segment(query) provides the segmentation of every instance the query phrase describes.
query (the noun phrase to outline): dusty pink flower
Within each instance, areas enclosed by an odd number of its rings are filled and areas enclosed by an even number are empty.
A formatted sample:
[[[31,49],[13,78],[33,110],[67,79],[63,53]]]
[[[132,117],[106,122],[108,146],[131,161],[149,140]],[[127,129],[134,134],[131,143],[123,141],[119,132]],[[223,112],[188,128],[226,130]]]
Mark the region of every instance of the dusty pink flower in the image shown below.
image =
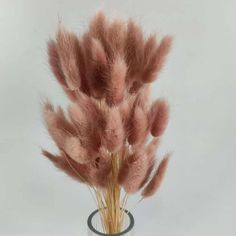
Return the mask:
[[[152,119],[151,129],[151,133],[154,137],[158,137],[162,135],[168,123],[169,113],[169,107],[166,101],[164,100],[158,100],[153,104],[151,113],[152,115],[151,119]]]
[[[49,62],[52,71],[70,101],[66,114],[60,106],[56,108],[48,102],[44,103],[43,112],[44,120],[49,133],[59,149],[59,155],[54,155],[46,151],[42,152],[57,167],[73,178],[105,193],[111,185],[111,180],[130,194],[136,192],[145,186],[143,193],[144,197],[151,196],[159,186],[164,174],[169,157],[164,158],[153,176],[153,172],[156,162],[156,151],[163,133],[167,125],[169,112],[167,102],[161,99],[150,105],[150,93],[151,83],[155,80],[163,65],[171,46],[171,37],[165,37],[158,43],[154,34],[146,38],[140,26],[131,19],[127,22],[117,19],[109,21],[102,12],[98,12],[91,21],[87,31],[80,36],[66,30],[61,24],[54,40],[48,41],[48,50]],[[118,169],[114,170],[114,156],[118,157]],[[148,143],[150,134],[155,137]]]
[[[126,192],[130,194],[138,191],[141,184],[145,176],[147,168],[146,155],[142,151],[138,150],[138,151],[134,153],[127,157],[127,158],[124,162],[120,170],[119,177],[119,181],[120,183],[123,187]]]
[[[65,141],[65,147],[64,149],[67,154],[75,161],[82,164],[89,162],[90,160],[89,154],[87,150],[81,146],[81,144],[77,137],[67,137]]]
[[[153,81],[157,78],[158,73],[162,68],[164,64],[166,57],[170,49],[172,41],[172,38],[168,36],[162,40],[160,44],[155,50],[153,54],[150,52],[151,57],[149,59],[148,63],[145,68],[143,74],[142,81],[146,83],[149,83]],[[154,50],[155,46],[154,47],[152,40],[150,42],[150,47],[153,47]]]
[[[163,180],[164,176],[165,175],[169,160],[170,154],[167,154],[163,159],[160,164],[151,180],[148,184],[144,189],[142,193],[142,196],[146,198],[151,196],[157,191],[161,184]]]
[[[108,93],[107,100],[109,104],[119,104],[123,99],[125,92],[125,82],[127,70],[127,67],[124,60],[120,57],[117,57],[113,63],[112,65],[110,79],[108,85]]]
[[[130,121],[130,134],[128,138],[128,142],[132,145],[140,143],[142,143],[146,137],[148,129],[148,119],[147,115],[143,109],[141,107],[137,106],[136,106],[132,115],[132,117]]]
[[[78,66],[77,54],[78,39],[74,33],[70,33],[65,31],[65,29],[61,26],[60,26],[58,31],[56,41],[57,39],[57,45],[58,53],[60,58],[61,66],[67,84],[70,89],[73,90],[80,88],[81,83],[79,67]]]
[[[120,115],[119,110],[116,108],[111,108],[108,114],[107,115],[106,124],[102,139],[104,141],[102,141],[104,145],[110,152],[114,152],[118,151],[121,147],[124,141],[124,130],[121,116]]]

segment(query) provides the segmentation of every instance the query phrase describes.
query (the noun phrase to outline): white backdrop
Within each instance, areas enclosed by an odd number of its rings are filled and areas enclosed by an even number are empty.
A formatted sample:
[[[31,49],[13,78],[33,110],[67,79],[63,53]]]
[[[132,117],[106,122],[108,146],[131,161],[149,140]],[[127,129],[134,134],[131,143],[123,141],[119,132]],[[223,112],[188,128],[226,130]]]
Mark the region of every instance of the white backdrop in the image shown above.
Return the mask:
[[[40,147],[56,150],[42,124],[40,105],[42,98],[47,97],[55,104],[66,105],[68,101],[49,70],[47,63],[46,48],[46,41],[54,35],[59,17],[68,28],[77,32],[83,32],[89,19],[97,9],[102,7],[111,16],[133,17],[144,27],[146,32],[154,31],[161,35],[169,33],[175,37],[174,46],[167,63],[153,89],[153,97],[164,96],[171,102],[171,120],[161,146],[160,154],[170,150],[174,151],[167,176],[161,189],[155,197],[142,202],[133,212],[136,220],[135,235],[186,236],[212,235],[217,236],[225,235],[230,236],[236,235],[235,221],[236,217],[236,142],[236,76],[236,0],[164,0],[107,1],[75,0],[71,1],[53,0],[0,0],[0,235],[40,235],[44,236],[73,235],[86,235],[86,220],[88,215],[95,207],[86,187],[73,181],[53,167],[40,153]],[[130,207],[134,205],[138,198],[132,197]]]

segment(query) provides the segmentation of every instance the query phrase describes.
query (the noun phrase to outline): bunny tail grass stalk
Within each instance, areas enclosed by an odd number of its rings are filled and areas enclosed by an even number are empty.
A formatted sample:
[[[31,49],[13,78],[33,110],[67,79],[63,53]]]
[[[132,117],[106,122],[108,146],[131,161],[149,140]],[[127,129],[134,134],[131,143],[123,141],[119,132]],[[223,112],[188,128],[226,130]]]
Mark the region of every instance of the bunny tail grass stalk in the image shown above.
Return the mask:
[[[125,208],[130,195],[140,192],[143,198],[151,197],[160,187],[168,166],[169,154],[156,167],[156,152],[169,120],[169,105],[165,99],[157,99],[153,104],[149,98],[151,85],[156,79],[162,69],[171,46],[172,39],[169,35],[162,39],[153,35],[145,37],[141,27],[132,20],[126,21],[114,19],[110,21],[103,12],[98,12],[92,19],[87,31],[80,36],[67,30],[60,24],[56,37],[48,42],[48,48],[49,64],[57,80],[70,101],[66,112],[60,107],[55,107],[47,100],[43,107],[43,115],[46,127],[50,135],[58,148],[58,154],[54,155],[43,149],[43,155],[57,167],[75,180],[86,185],[94,198],[100,215],[102,229],[105,234],[112,235],[122,231],[126,214]]]
[[[120,165],[120,161],[119,154],[113,154],[112,152],[111,157],[112,161],[112,165],[111,176],[110,176],[108,184],[107,189],[103,190],[99,190],[97,189],[95,193],[96,195],[98,207],[100,210],[100,217],[103,229],[105,233],[112,234],[120,232],[121,232],[123,224],[124,217],[124,213],[123,209],[125,208],[127,202],[128,196],[126,193],[122,200],[121,195],[121,188],[119,184],[118,183],[117,178],[119,171]]]

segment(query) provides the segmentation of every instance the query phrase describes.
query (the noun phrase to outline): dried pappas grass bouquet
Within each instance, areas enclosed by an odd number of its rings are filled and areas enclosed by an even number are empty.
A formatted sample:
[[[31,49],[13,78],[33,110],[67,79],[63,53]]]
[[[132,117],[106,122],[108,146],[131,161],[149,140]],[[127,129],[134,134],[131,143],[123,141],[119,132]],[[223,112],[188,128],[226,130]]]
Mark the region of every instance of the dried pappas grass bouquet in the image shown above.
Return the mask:
[[[164,37],[158,44],[155,35],[144,38],[143,33],[138,25],[131,20],[126,23],[121,20],[108,21],[103,13],[99,12],[91,21],[88,32],[79,37],[60,26],[55,40],[49,41],[48,46],[49,63],[56,78],[71,101],[68,111],[68,117],[60,107],[55,108],[48,101],[44,105],[43,113],[46,125],[49,132],[59,149],[59,155],[54,155],[43,149],[43,154],[57,167],[76,180],[85,184],[94,191],[99,209],[107,209],[100,212],[104,231],[110,234],[120,232],[122,226],[124,209],[129,195],[141,191],[142,198],[151,197],[160,186],[166,170],[170,154],[165,155],[157,167],[155,155],[161,137],[167,125],[168,119],[168,105],[165,100],[159,99],[152,103],[149,101],[150,86],[157,76],[162,67],[171,45],[171,37]]]

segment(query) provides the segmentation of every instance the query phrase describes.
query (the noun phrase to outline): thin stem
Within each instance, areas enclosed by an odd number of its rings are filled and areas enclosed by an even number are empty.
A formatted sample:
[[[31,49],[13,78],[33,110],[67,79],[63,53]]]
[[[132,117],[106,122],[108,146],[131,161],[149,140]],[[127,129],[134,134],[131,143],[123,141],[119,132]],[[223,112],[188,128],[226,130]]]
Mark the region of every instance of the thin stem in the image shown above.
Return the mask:
[[[112,153],[110,154],[111,160],[111,172],[106,190],[97,190],[96,194],[97,198],[97,202],[100,210],[100,215],[102,222],[103,229],[104,229],[106,233],[111,234],[117,233],[121,231],[123,224],[123,216],[124,212],[123,209],[127,201],[127,196],[125,196],[121,201],[121,188],[118,182],[118,176],[120,165],[120,154],[118,153]]]

